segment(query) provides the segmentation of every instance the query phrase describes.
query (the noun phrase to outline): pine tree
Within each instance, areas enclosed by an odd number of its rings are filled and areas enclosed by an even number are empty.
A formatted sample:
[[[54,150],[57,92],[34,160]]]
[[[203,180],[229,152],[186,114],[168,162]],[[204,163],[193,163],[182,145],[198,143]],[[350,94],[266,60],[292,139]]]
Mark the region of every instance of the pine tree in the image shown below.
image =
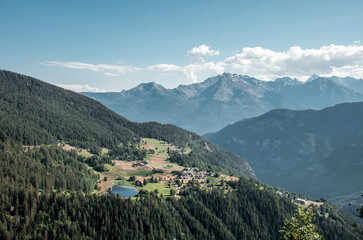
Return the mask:
[[[317,227],[313,223],[315,217],[313,216],[312,207],[310,207],[304,211],[299,207],[297,210],[297,212],[291,220],[285,220],[282,228],[280,231],[280,235],[282,239],[287,240],[319,240],[324,238],[317,232]]]

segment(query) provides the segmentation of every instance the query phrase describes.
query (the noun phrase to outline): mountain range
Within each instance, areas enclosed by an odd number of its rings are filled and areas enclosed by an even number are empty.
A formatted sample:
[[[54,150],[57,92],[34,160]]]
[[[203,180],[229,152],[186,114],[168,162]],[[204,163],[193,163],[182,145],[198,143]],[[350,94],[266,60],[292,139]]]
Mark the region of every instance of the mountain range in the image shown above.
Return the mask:
[[[314,198],[319,196],[327,198],[331,198],[349,194],[363,190],[363,107],[363,102],[341,104],[321,110],[295,110],[277,109],[257,117],[246,119],[227,126],[218,132],[205,135],[206,139],[234,152],[243,157],[250,163],[258,178],[269,184],[282,187]]]
[[[313,76],[305,83],[288,77],[280,78],[270,82],[259,80],[253,77],[227,73],[209,78],[202,82],[189,85],[182,85],[173,89],[167,89],[155,83],[149,83],[141,84],[132,89],[119,92],[93,93],[85,92],[81,94],[95,99],[114,111],[133,121],[140,122],[154,121],[173,124],[188,130],[201,134],[217,131],[230,124],[245,118],[254,117],[273,109],[284,108],[300,110],[307,109],[320,109],[340,103],[359,101],[363,100],[363,88],[356,87],[362,85],[363,81],[350,78],[340,78],[336,77],[326,78]]]

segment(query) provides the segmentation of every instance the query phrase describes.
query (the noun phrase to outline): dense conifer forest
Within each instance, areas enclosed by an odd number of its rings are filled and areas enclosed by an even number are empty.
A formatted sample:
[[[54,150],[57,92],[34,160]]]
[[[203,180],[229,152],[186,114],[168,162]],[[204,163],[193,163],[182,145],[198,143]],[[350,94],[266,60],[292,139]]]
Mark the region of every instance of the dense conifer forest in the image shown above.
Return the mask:
[[[289,198],[279,197],[273,189],[256,181],[247,163],[240,158],[207,142],[197,135],[169,125],[163,125],[155,123],[135,124],[119,116],[93,100],[22,75],[1,70],[0,78],[0,239],[279,239],[279,230],[283,224],[283,220],[292,216],[296,208]],[[123,198],[110,194],[106,195],[96,192],[99,176],[86,163],[90,160],[78,155],[76,151],[65,151],[57,142],[61,141],[97,152],[103,147],[107,147],[116,156],[142,156],[142,150],[135,151],[141,137],[150,137],[171,142],[179,146],[189,146],[193,151],[183,159],[179,159],[176,154],[172,155],[173,161],[186,165],[193,165],[220,171],[235,172],[252,178],[241,177],[239,181],[226,182],[218,189],[201,189],[198,183],[193,181],[176,197],[167,198],[158,196],[152,192],[141,192],[137,198]],[[350,226],[350,219],[335,206],[327,202],[322,207],[314,209],[319,232],[328,239],[359,239]]]

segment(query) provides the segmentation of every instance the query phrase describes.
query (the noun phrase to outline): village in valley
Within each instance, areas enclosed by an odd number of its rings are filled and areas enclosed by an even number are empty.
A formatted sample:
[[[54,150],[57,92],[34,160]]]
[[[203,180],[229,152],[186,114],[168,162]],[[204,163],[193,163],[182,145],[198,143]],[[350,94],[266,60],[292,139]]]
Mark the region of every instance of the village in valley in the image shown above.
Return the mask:
[[[127,161],[120,159],[112,160],[112,164],[105,164],[108,171],[102,172],[97,172],[100,176],[99,185],[101,192],[112,191],[112,187],[117,186],[123,186],[136,187],[138,191],[144,190],[148,191],[152,191],[160,195],[167,196],[176,195],[190,182],[198,183],[202,187],[217,187],[223,184],[223,182],[233,180],[238,180],[238,178],[233,176],[204,171],[194,167],[183,167],[175,163],[168,161],[169,155],[168,151],[176,151],[182,154],[188,154],[191,150],[190,148],[180,149],[173,145],[159,140],[148,138],[143,138],[140,145],[140,149],[145,149],[147,154],[145,158],[134,161]]]

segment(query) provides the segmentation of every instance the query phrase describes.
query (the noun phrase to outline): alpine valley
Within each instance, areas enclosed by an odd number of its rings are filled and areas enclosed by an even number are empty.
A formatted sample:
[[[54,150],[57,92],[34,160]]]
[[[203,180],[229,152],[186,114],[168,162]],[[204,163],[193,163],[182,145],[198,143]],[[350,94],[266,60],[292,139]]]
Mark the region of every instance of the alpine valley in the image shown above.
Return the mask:
[[[259,182],[266,179],[256,167],[257,177],[246,160],[209,142],[196,134],[172,125],[165,125],[154,122],[144,123],[131,122],[90,98],[17,73],[0,70],[0,239],[280,239],[279,231],[284,224],[284,220],[292,217],[298,205],[291,200],[305,196]],[[185,101],[204,103],[204,113],[215,104],[221,114],[228,108],[237,108],[237,103],[244,103],[245,114],[257,114],[276,106],[290,106],[305,107],[309,103],[291,102],[287,96],[280,94],[285,88],[301,89],[318,84],[325,94],[321,95],[321,104],[360,99],[360,94],[326,79],[319,79],[303,84],[294,81],[280,80],[271,85],[252,78],[237,75],[223,74],[199,84],[168,90],[154,84],[146,84],[129,91],[103,96],[120,96],[132,103],[131,94],[140,94],[133,103],[147,108],[146,102],[142,103],[143,98],[149,97],[150,104],[163,102],[159,109],[175,104],[191,112],[189,117],[195,121],[199,119],[192,105],[184,105]],[[347,127],[329,135],[324,135],[328,126],[317,125],[316,131],[305,136],[302,129],[309,129],[308,119],[335,117],[338,113],[343,115],[354,114],[357,119],[361,117],[360,104],[349,104],[318,111],[291,112],[286,110],[276,110],[259,118],[268,118],[277,113],[283,118],[295,119],[295,114],[299,114],[301,132],[310,146],[322,145],[324,160],[304,171],[313,172],[327,161],[332,161],[339,166],[340,161],[354,165],[359,172],[359,163],[352,158],[359,150],[361,131],[354,131],[358,126],[353,120],[343,122]],[[332,203],[324,199],[309,202],[313,208],[318,232],[327,239],[360,239],[352,227],[353,220]],[[111,189],[115,185],[128,185],[136,189],[139,193],[131,199],[105,192],[105,185]],[[283,123],[256,119],[256,126],[249,120],[244,121],[258,138],[258,128],[270,125],[277,127]],[[352,138],[343,146],[354,152],[344,157],[335,151],[340,143],[331,139],[340,136],[343,140],[350,134]],[[256,144],[248,143],[251,147],[250,152],[259,150],[264,157],[262,141],[257,149]],[[294,130],[295,121],[284,120],[287,129]],[[305,167],[311,163],[298,159],[297,165]],[[316,185],[325,184],[324,179],[313,178]],[[245,98],[236,98],[237,92],[246,92]],[[213,129],[210,125],[199,132],[205,132]],[[273,167],[267,177],[278,172]],[[344,176],[345,172],[336,171],[338,177]],[[233,121],[231,117],[217,124]],[[266,162],[266,168],[276,166]],[[177,103],[172,96],[179,96]],[[325,176],[319,169],[319,177]],[[252,166],[258,165],[251,159]],[[286,144],[282,138],[280,145]],[[276,144],[271,140],[266,144]],[[333,153],[338,155],[329,159]],[[308,150],[307,154],[315,155]],[[235,90],[231,92],[231,85]]]

